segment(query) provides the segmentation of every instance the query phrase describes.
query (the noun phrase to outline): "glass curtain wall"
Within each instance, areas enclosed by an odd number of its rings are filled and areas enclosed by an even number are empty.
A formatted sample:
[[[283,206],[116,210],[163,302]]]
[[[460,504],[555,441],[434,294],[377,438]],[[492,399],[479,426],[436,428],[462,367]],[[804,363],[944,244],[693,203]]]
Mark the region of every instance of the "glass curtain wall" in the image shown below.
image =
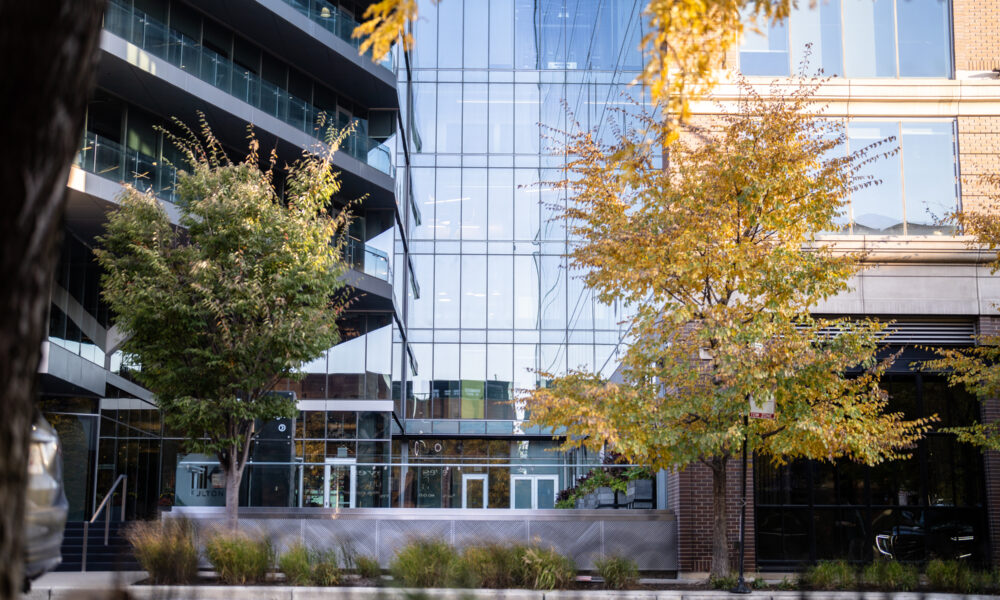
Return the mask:
[[[560,180],[563,158],[558,149],[569,111],[582,128],[608,130],[613,122],[623,126],[625,118],[617,110],[632,107],[623,93],[642,99],[642,90],[628,85],[642,68],[640,3],[630,1],[534,0],[459,0],[440,5],[421,1],[409,71],[400,70],[400,91],[409,104],[405,110],[411,167],[404,177],[415,207],[407,224],[412,274],[419,287],[419,298],[410,288],[406,299],[407,351],[397,342],[396,354],[408,362],[405,398],[398,409],[408,435],[485,435],[475,442],[492,445],[491,438],[538,434],[519,425],[528,416],[515,399],[519,391],[545,385],[537,371],[561,373],[572,367],[593,370],[617,366],[612,354],[620,338],[621,307],[599,304],[583,286],[579,272],[568,270],[565,255],[571,244],[563,224],[553,219],[566,201],[564,193],[550,182]],[[402,480],[404,505],[454,506],[460,496],[456,483],[425,483],[435,490],[431,496],[404,466],[392,478]],[[490,479],[488,497],[503,505],[496,483]],[[558,466],[559,454],[548,452],[547,461]]]

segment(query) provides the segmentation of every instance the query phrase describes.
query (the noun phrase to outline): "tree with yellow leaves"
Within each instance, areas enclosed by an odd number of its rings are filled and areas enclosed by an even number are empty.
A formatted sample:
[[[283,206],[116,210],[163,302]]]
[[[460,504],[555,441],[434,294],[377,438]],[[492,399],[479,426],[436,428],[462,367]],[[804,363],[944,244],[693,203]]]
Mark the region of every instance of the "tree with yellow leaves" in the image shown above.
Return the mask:
[[[949,385],[964,387],[981,401],[1000,397],[1000,336],[992,332],[976,336],[974,346],[935,349],[942,358],[924,363],[923,369],[947,372]],[[950,215],[950,221],[957,226],[957,230],[971,237],[968,246],[976,249],[983,248],[996,253],[1000,250],[1000,175],[993,174],[983,177],[979,183],[987,191],[986,200],[972,210],[958,211]],[[1000,450],[1000,423],[993,422],[943,429],[942,431],[955,434],[960,441],[972,444],[984,450]],[[991,273],[996,274],[1000,269],[1000,252],[991,261]]]
[[[793,5],[792,0],[649,0],[643,12],[651,26],[641,42],[644,52],[649,58],[639,80],[650,89],[652,99],[662,109],[670,142],[679,134],[678,126],[689,118],[689,103],[707,93],[716,82],[716,72],[724,66],[726,51],[739,41],[747,19],[754,22],[777,21],[787,18]],[[362,54],[371,49],[374,60],[381,60],[398,40],[406,50],[412,49],[415,42],[407,27],[418,18],[418,0],[379,0],[368,7],[363,15],[365,21],[354,29],[352,36],[363,40],[359,50]]]
[[[835,230],[850,190],[877,183],[857,174],[861,165],[888,152],[889,139],[838,157],[845,136],[842,122],[823,118],[811,97],[820,82],[803,80],[789,93],[775,86],[765,98],[744,82],[738,108],[718,116],[709,130],[687,128],[669,148],[669,168],[658,155],[673,131],[659,113],[645,117],[645,125],[606,145],[587,132],[568,133],[565,186],[571,199],[564,215],[572,237],[580,241],[570,255],[572,267],[583,271],[585,282],[605,304],[617,301],[632,305],[631,340],[624,348],[618,384],[578,370],[552,379],[549,387],[530,392],[527,400],[533,424],[567,428],[563,448],[612,449],[635,463],[673,470],[701,461],[713,475],[713,576],[728,576],[726,484],[728,460],[738,455],[744,440],[759,459],[781,462],[797,458],[832,460],[844,457],[870,465],[903,456],[927,428],[926,421],[907,421],[898,413],[886,413],[887,397],[878,382],[888,363],[875,358],[884,325],[873,322],[816,318],[809,311],[819,301],[848,289],[849,278],[859,270],[861,256],[841,252],[817,239],[817,233]],[[774,401],[774,420],[747,419],[752,401]]]

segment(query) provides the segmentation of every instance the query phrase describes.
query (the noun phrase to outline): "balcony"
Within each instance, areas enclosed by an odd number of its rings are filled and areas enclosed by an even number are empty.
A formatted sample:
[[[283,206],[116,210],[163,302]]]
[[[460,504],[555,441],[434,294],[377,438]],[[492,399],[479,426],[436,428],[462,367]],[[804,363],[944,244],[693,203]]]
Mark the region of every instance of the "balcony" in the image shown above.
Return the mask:
[[[237,65],[227,58],[199,44],[194,40],[118,0],[112,0],[108,7],[104,24],[106,30],[247,104],[319,140],[324,139],[326,131],[320,131],[317,124],[324,111],[293,95],[286,90],[262,79],[256,74]],[[368,124],[365,119],[348,119],[344,114],[335,119],[330,114],[329,127],[343,128],[353,122],[356,131],[348,138],[340,150],[394,178],[394,168],[389,143],[367,136]]]
[[[164,200],[176,202],[175,186],[177,179],[177,171],[175,167],[141,153],[124,147],[120,144],[91,132],[86,132],[82,148],[78,152],[74,164],[85,171],[95,174],[118,183],[127,183],[141,190],[151,188],[154,194]]]
[[[360,49],[361,39],[352,38],[352,33],[359,23],[338,7],[324,0],[280,0],[286,4],[294,8],[309,19],[323,28],[351,45],[356,50]],[[377,63],[392,71],[395,71],[394,53],[390,52],[385,58]]]
[[[344,247],[344,258],[351,268],[386,282],[392,283],[392,273],[389,263],[389,259],[386,253],[367,245],[352,236]]]

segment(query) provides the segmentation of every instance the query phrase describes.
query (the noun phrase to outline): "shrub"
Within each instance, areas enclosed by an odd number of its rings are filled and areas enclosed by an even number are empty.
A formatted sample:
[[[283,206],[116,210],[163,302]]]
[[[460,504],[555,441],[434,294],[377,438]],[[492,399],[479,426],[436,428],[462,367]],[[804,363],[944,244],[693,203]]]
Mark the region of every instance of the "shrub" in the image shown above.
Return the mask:
[[[303,586],[307,585],[322,586],[331,586],[338,585],[341,580],[341,572],[337,562],[336,552],[311,550],[301,543],[296,543],[285,553],[278,560],[279,567],[286,577],[287,582],[292,585]]]
[[[125,536],[133,548],[135,557],[143,570],[147,571],[153,584],[188,584],[196,578],[198,569],[198,552],[194,542],[193,528],[190,523],[182,519],[167,519],[169,520],[135,522],[126,529]]]
[[[777,590],[785,591],[789,591],[796,590],[800,588],[799,581],[796,579],[790,579],[786,576],[775,586]]]
[[[311,583],[316,586],[321,586],[326,587],[339,585],[341,581],[341,571],[338,565],[336,552],[330,550],[328,551],[312,553],[310,557],[312,565]]]
[[[552,548],[548,549],[534,546],[524,548],[521,557],[524,570],[524,584],[532,589],[541,590],[566,589],[572,587],[576,574],[576,566],[573,560],[560,554]]]
[[[376,580],[381,576],[381,568],[377,559],[373,557],[365,555],[356,555],[354,560],[357,573],[363,578],[367,579]]]
[[[289,584],[299,586],[310,585],[312,581],[312,567],[310,563],[309,551],[303,543],[296,543],[289,548],[289,550],[280,556],[278,562],[279,569],[285,574],[286,580]]]
[[[929,562],[926,568],[928,582],[931,588],[937,591],[945,591],[963,593],[969,593],[976,590],[982,583],[981,578],[966,565],[958,561],[944,561],[936,559]]]
[[[633,561],[627,558],[618,556],[610,556],[610,557],[599,559],[594,562],[598,572],[603,579],[605,589],[620,590],[633,587],[637,584],[639,575],[637,564]]]
[[[394,580],[406,587],[426,588],[435,587],[467,587],[470,577],[462,564],[458,553],[447,543],[441,540],[418,539],[410,542],[399,550],[390,565],[390,572]]]
[[[520,546],[506,546],[496,543],[468,547],[463,551],[461,559],[464,564],[465,569],[471,577],[473,586],[494,589],[507,589],[524,585],[524,569],[523,556],[525,548]]]
[[[806,572],[805,581],[811,588],[821,590],[847,590],[857,588],[857,577],[854,569],[844,561],[821,561]]]
[[[760,590],[767,589],[770,587],[766,580],[762,576],[758,576],[748,582],[752,590]]]
[[[711,588],[718,590],[730,590],[736,587],[739,579],[735,576],[727,576],[725,577],[711,577],[709,583]]]
[[[274,552],[269,540],[255,540],[242,533],[226,531],[220,531],[210,537],[205,546],[206,557],[215,569],[222,584],[239,585],[249,583],[260,583],[264,581],[274,561]]]
[[[877,559],[864,569],[863,578],[865,585],[884,591],[913,591],[919,586],[919,573],[915,567],[892,560],[885,560]]]

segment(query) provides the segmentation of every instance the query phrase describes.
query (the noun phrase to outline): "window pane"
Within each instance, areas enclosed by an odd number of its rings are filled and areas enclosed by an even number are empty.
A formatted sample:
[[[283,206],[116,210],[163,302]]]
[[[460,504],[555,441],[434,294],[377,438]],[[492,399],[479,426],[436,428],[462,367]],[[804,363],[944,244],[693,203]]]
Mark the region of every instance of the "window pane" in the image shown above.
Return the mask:
[[[514,504],[513,508],[518,509],[528,509],[532,508],[532,500],[531,479],[513,479],[514,489]]]
[[[882,181],[877,185],[872,185],[852,193],[853,231],[857,234],[903,234],[902,196],[899,153],[889,157],[883,157],[865,166],[858,174],[870,176],[876,181]],[[879,122],[858,121],[848,124],[848,135],[852,152],[891,136],[898,137],[898,124],[894,122]],[[885,145],[877,150],[884,152],[893,145]],[[873,0],[878,3],[886,0]]]
[[[536,36],[537,30],[537,18],[536,13],[538,3],[534,0],[515,0],[515,19],[514,23],[515,31],[515,67],[533,69],[538,68],[538,60]]]
[[[437,129],[437,137],[436,144],[438,153],[458,153],[462,151],[462,84],[447,83],[438,84]],[[441,11],[445,13],[450,11]]]
[[[438,37],[438,68],[462,68],[462,47],[463,37],[461,33],[463,29],[463,17],[462,2],[454,1],[444,9],[437,11],[439,16],[439,31],[443,32]]]
[[[434,170],[429,168],[412,168],[413,199],[421,215],[421,225],[413,225],[413,230],[411,234],[411,239],[433,239],[435,228],[435,187]]]
[[[468,240],[479,240],[486,239],[487,199],[487,170],[465,168],[462,173],[463,181],[461,204],[462,215],[461,238]]]
[[[911,122],[903,121],[901,139],[902,163],[904,171],[904,185],[906,205],[907,232],[910,236],[937,232],[951,232],[952,226],[940,224],[943,217],[957,209],[957,194],[953,132],[953,122]]]
[[[487,290],[487,327],[497,329],[513,328],[513,256],[498,255],[489,257]]]
[[[516,328],[538,328],[538,258],[530,256],[515,256],[514,261],[514,323]]]
[[[843,22],[849,24],[844,33],[845,61],[845,72],[847,77],[895,77],[895,33],[893,0],[843,0]]]
[[[434,261],[431,255],[414,255],[410,256],[414,271],[414,276],[423,286],[423,292],[420,298],[411,298],[411,303],[409,311],[409,328],[429,328],[433,326],[434,295],[433,280],[433,273]]]
[[[539,147],[539,88],[534,84],[516,84],[515,88],[514,121],[514,131],[515,141],[514,152],[522,154],[537,154]]]
[[[434,200],[435,211],[434,220],[435,237],[439,240],[446,239],[459,239],[460,231],[462,202],[461,185],[461,173],[459,169],[444,168],[446,169],[437,169],[437,185]]]
[[[419,12],[419,17],[414,24],[414,37],[422,41],[420,51],[413,50],[414,68],[433,68],[437,66],[436,53],[438,42],[436,38],[437,30],[438,8],[436,4],[432,2],[421,4]]]
[[[435,260],[435,275],[434,298],[435,302],[434,315],[436,328],[457,328],[459,324],[459,285],[460,263],[458,255],[436,255]]]
[[[807,73],[822,69],[826,76],[842,75],[841,12],[841,0],[822,0],[815,8],[810,8],[808,4],[803,4],[791,14],[788,25],[791,54],[791,68],[796,71],[804,57],[807,44],[812,43],[812,52]]]
[[[486,255],[463,255],[462,260],[462,290],[461,313],[461,327],[466,328],[474,328],[481,329],[486,327],[486,307],[487,301],[486,294],[487,282]]]
[[[518,240],[537,240],[539,236],[539,221],[540,217],[539,194],[539,188],[536,184],[539,178],[538,170],[532,169],[516,169],[515,173],[514,192],[514,215],[515,223],[514,238]]]
[[[537,479],[537,504],[536,508],[541,509],[547,509],[554,508],[555,494],[555,481],[550,479]]]
[[[453,30],[456,34],[464,36],[464,58],[465,68],[486,68],[488,63],[487,57],[489,29],[488,23],[489,13],[488,4],[477,0],[465,0],[464,13],[464,30]]]
[[[949,21],[949,3],[944,0],[897,0],[896,7],[899,31],[899,75],[905,77],[951,77],[951,68]]]
[[[413,126],[412,143],[416,152],[431,153],[435,151],[435,137],[436,129],[434,117],[436,110],[436,85],[432,83],[412,83],[414,100],[412,112]]]
[[[492,240],[509,240],[513,238],[513,227],[514,209],[513,204],[514,184],[513,180],[514,172],[510,169],[495,169],[489,169],[488,178],[488,237]]]
[[[464,112],[463,119],[463,153],[485,153],[487,148],[487,132],[488,86],[484,84],[465,83],[464,87],[463,108]]]
[[[514,12],[513,0],[490,0],[489,5],[489,68],[511,68],[513,64]]]
[[[514,134],[514,84],[491,84],[489,92],[489,127],[488,152],[493,153],[503,153],[508,154],[513,152]]]
[[[565,277],[566,273],[563,267],[563,256],[541,256],[540,294],[541,314],[541,327],[545,329],[564,329],[566,325],[566,296]]]
[[[754,31],[748,23],[740,53],[740,71],[746,75],[775,76],[786,76],[790,75],[788,44],[788,33],[784,22],[778,24],[759,22],[756,27],[760,31]]]

